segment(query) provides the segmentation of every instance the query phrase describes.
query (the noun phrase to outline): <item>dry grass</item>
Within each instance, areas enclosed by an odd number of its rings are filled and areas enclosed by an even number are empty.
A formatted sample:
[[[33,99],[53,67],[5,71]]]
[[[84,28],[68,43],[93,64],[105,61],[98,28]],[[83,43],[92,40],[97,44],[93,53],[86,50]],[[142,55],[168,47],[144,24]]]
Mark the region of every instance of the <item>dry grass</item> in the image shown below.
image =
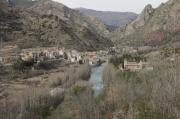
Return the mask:
[[[69,89],[72,85],[79,86],[83,86],[88,88],[86,89],[91,89],[91,87],[86,81],[88,78],[90,74],[90,67],[87,65],[81,65],[80,67],[76,67],[67,69],[66,70],[65,72],[55,72],[50,74],[47,79],[43,79],[39,77],[36,77],[24,80],[23,82],[20,80],[16,81],[16,84],[14,81],[14,85],[10,85],[16,91],[12,92],[9,90],[7,98],[4,97],[4,100],[1,100],[0,113],[0,115],[1,119],[14,119],[12,118],[20,119],[24,118],[29,119],[37,119],[41,118],[45,119],[48,115],[50,115],[54,108],[55,108],[64,100],[65,92],[66,90],[63,88]],[[61,77],[62,82],[60,84],[59,81]],[[7,88],[6,91],[9,87],[5,87]],[[58,87],[61,86],[62,88]]]

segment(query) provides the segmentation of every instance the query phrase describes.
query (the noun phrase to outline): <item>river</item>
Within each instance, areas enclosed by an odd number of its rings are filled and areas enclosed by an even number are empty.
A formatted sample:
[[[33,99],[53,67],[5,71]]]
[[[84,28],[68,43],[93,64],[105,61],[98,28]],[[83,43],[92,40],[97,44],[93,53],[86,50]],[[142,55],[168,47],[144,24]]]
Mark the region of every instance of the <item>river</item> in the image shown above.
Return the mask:
[[[89,79],[89,82],[93,84],[94,95],[96,96],[100,94],[103,90],[103,83],[102,74],[103,70],[107,65],[109,63],[106,62],[100,65],[101,66],[91,68],[91,75]]]

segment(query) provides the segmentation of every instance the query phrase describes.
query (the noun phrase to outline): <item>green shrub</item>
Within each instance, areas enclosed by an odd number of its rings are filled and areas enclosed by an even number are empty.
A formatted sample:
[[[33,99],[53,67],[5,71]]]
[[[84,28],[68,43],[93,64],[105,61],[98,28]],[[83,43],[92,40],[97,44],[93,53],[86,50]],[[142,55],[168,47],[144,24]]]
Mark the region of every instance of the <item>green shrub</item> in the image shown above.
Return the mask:
[[[42,20],[43,18],[47,18],[47,16],[48,15],[45,14],[41,15]]]
[[[103,100],[104,101],[105,100],[107,96],[106,92],[105,92],[101,94],[99,94],[96,98],[96,100],[99,101]]]
[[[81,60],[79,60],[79,64],[83,64],[83,61]]]
[[[66,52],[64,52],[64,59],[68,59],[68,56]]]
[[[24,72],[26,68],[34,65],[34,60],[31,58],[26,61],[22,60],[22,58],[18,58],[18,59],[13,65],[13,69],[18,70]]]
[[[141,78],[139,77],[137,72],[130,71],[126,71],[126,72],[121,73],[117,76],[123,81],[127,83],[130,82],[132,82],[133,84],[142,83],[143,82]]]
[[[72,89],[72,90],[75,95],[79,95],[81,93],[86,90],[86,87],[77,86],[73,86]]]
[[[58,23],[59,19],[58,16],[55,16],[55,21],[57,21]]]
[[[52,25],[50,23],[48,27],[50,29],[52,29]]]
[[[170,114],[161,112],[160,110],[155,110],[151,109],[150,105],[149,105],[145,102],[139,102],[141,101],[137,102],[137,103],[136,107],[138,112],[137,119],[176,119]]]

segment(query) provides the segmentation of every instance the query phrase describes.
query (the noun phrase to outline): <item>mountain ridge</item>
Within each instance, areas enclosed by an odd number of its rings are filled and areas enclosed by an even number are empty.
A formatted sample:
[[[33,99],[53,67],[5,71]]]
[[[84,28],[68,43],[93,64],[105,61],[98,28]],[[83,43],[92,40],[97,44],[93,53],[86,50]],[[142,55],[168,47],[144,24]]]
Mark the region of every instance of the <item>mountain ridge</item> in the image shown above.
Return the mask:
[[[118,27],[124,25],[125,23],[134,21],[137,17],[138,15],[136,13],[130,12],[122,12],[106,11],[101,11],[89,9],[84,8],[80,7],[82,8],[74,8],[74,9],[79,11],[84,14],[92,16],[103,22],[105,24],[110,26],[114,26]]]
[[[115,42],[116,40],[115,38],[121,38],[125,37],[134,33],[136,29],[146,24],[147,20],[148,22],[154,10],[152,7],[153,6],[149,4],[149,5],[146,6],[139,15],[136,20],[132,21],[134,22],[129,22],[124,25],[125,26],[120,27],[109,36],[114,38],[111,39],[111,40]],[[112,37],[115,36],[116,36],[116,37]],[[111,36],[112,34],[113,36]]]
[[[154,9],[151,5],[147,5],[136,20],[133,22],[125,25],[109,35],[109,38],[115,43],[134,46],[149,45],[155,46],[158,45],[163,45],[174,42],[178,41],[178,40],[180,36],[179,29],[180,31],[180,21],[179,23],[180,17],[180,10],[179,5],[180,7],[180,1],[178,0],[169,0],[168,2],[164,3],[161,4],[158,8]],[[145,16],[145,17],[141,17],[141,16]],[[145,19],[146,16],[147,19]]]
[[[0,19],[0,34],[3,38],[3,44],[6,45],[10,45],[14,44],[18,45],[20,49],[33,47],[56,46],[65,47],[69,49],[73,49],[81,51],[88,51],[104,49],[109,47],[113,44],[108,40],[93,32],[86,27],[81,25],[75,24],[73,24],[62,19],[58,18],[58,16],[50,14],[40,14],[36,11],[19,8],[14,7],[7,5],[3,2],[1,2],[0,7],[0,15],[2,16]]]
[[[89,16],[87,16],[83,14],[78,11],[71,9],[64,5],[60,3],[49,0],[41,4],[38,4],[28,9],[34,10],[40,13],[41,14],[50,14],[57,15],[59,18],[64,20],[73,24],[76,24],[84,26],[88,28],[93,32],[97,33],[104,37],[104,36],[106,37],[109,33],[109,32],[106,26],[101,22],[93,17]]]

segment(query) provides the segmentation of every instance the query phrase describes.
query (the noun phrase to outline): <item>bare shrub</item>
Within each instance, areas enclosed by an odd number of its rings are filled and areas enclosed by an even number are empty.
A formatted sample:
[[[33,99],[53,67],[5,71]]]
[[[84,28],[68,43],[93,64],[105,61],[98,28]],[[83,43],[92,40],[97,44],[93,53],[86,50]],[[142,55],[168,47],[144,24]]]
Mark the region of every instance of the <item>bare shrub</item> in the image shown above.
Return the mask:
[[[49,83],[50,87],[54,87],[61,86],[63,88],[69,88],[77,82],[77,81],[82,80],[88,80],[90,75],[91,70],[89,65],[85,64],[85,65],[80,66],[82,67],[72,68],[68,70],[69,71],[64,72],[56,78],[57,79],[50,82]]]
[[[137,71],[135,76],[133,72],[125,73],[126,74],[122,73],[119,74],[111,80],[112,74],[107,75],[108,73],[105,73],[106,75],[105,77],[111,77],[106,80],[110,80],[109,86],[107,88],[106,86],[107,94],[108,94],[107,99],[113,108],[114,116],[116,115],[117,116],[122,118],[126,118],[130,117],[140,119],[146,118],[147,119],[157,118],[174,119],[174,118],[178,119],[179,117],[179,113],[180,111],[178,107],[179,103],[180,91],[179,85],[180,87],[180,82],[179,78],[180,74],[180,67],[178,62],[172,63],[167,63],[167,61],[164,65],[163,63],[161,67],[155,67],[153,71],[148,71],[150,72],[144,71],[138,72]],[[126,105],[125,107],[129,107],[125,109],[124,109],[124,105]]]
[[[178,60],[177,62],[166,62],[160,66],[154,67],[154,71],[148,71],[142,70],[138,72],[119,72],[113,65],[109,65],[104,69],[103,73],[103,77],[105,84],[105,91],[100,95],[94,98],[93,92],[90,85],[81,78],[88,77],[88,72],[89,70],[87,65],[83,65],[83,67],[78,67],[66,70],[68,72],[63,72],[55,82],[48,83],[53,87],[58,87],[54,89],[44,88],[32,88],[27,91],[22,95],[15,98],[11,100],[7,100],[6,102],[0,110],[0,116],[3,119],[11,119],[15,118],[19,119],[24,118],[29,119],[33,118],[34,119],[44,118],[51,119],[75,119],[73,118],[82,119],[111,119],[115,118],[130,119],[179,119],[180,109],[180,79],[179,81],[180,73],[180,68]],[[61,88],[59,86],[60,84]]]
[[[56,107],[63,101],[64,95],[65,94],[61,93],[60,92],[55,95],[51,95],[48,88],[34,88],[30,87],[32,88],[27,90],[22,94],[15,97],[16,98],[7,99],[3,105],[1,105],[0,110],[0,115],[1,119],[34,119],[45,118],[49,115],[51,114],[50,109],[52,107]]]
[[[108,67],[107,65],[103,71],[102,76],[104,83],[105,87],[107,87],[110,81],[114,79],[115,78],[116,68],[112,65],[114,64],[108,64]]]

